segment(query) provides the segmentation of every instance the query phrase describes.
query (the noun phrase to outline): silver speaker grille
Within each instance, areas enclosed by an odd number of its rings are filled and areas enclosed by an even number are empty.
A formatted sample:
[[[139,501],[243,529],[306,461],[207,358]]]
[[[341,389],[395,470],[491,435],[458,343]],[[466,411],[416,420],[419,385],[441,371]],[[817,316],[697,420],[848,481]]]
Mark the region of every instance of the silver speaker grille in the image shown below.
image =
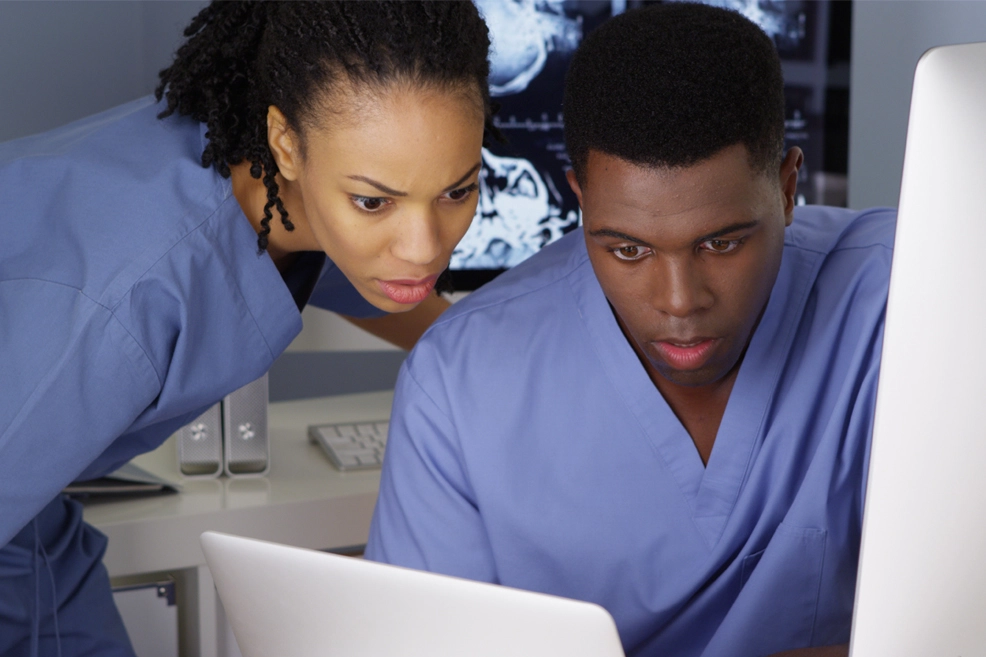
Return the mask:
[[[269,470],[269,452],[267,412],[268,404],[268,380],[266,375],[230,394],[224,399],[223,408],[225,455],[225,470],[228,475],[263,474]]]
[[[193,421],[178,431],[178,456],[180,473],[187,476],[217,476],[223,469],[223,439],[221,406],[218,402]]]

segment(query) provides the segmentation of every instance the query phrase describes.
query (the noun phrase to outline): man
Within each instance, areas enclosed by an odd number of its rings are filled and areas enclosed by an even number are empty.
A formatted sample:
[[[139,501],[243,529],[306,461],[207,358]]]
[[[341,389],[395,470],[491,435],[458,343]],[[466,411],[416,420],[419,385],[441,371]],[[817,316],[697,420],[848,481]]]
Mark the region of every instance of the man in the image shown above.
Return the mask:
[[[893,211],[852,212],[833,208],[795,208],[795,188],[803,154],[795,147],[783,153],[783,89],[779,62],[771,41],[753,24],[733,12],[701,5],[667,4],[629,12],[606,23],[584,40],[569,70],[565,95],[566,140],[573,167],[568,179],[582,206],[584,231],[569,235],[446,312],[410,355],[398,381],[387,458],[366,556],[372,559],[596,602],[614,614],[627,655],[677,656],[844,655],[849,637],[868,456],[895,218]]]

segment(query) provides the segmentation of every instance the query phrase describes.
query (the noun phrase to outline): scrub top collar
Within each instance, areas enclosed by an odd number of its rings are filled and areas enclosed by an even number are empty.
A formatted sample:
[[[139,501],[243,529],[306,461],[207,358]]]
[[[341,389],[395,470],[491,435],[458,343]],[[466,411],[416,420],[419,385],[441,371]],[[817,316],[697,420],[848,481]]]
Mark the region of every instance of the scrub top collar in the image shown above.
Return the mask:
[[[305,252],[282,275],[267,252],[260,252],[257,245],[257,233],[242,211],[232,191],[231,181],[216,174],[225,197],[218,211],[218,220],[209,224],[220,231],[228,231],[226,235],[220,236],[220,242],[229,245],[216,256],[224,259],[236,282],[241,282],[238,290],[266,340],[272,360],[282,353],[302,329],[301,311],[307,302],[326,263],[325,254],[317,252]]]
[[[594,273],[582,238],[571,255],[572,266],[569,281],[581,319],[604,370],[662,463],[678,486],[684,503],[691,509],[693,521],[711,550],[722,535],[750,469],[769,404],[782,372],[803,309],[822,258],[820,254],[786,248],[778,278],[763,315],[748,348],[727,405],[708,464],[703,464],[690,436],[650,378],[619,326]]]

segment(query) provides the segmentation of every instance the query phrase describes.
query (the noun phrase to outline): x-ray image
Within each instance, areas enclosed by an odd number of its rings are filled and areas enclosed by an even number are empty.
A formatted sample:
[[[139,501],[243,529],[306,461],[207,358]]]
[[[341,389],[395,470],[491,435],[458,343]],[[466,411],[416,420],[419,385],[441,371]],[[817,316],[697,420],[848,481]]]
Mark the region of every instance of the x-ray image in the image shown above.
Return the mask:
[[[809,23],[813,22],[817,3],[810,0],[699,0],[703,3],[736,11],[759,25],[773,40],[782,59],[811,60],[814,54],[814,35],[808,28]]]
[[[506,139],[506,144],[493,143],[483,150],[479,205],[471,228],[453,254],[450,265],[454,288],[472,290],[507,268],[513,267],[580,224],[579,207],[564,175],[570,164],[564,145],[562,103],[565,74],[573,54],[583,38],[610,17],[636,7],[651,4],[652,0],[474,0],[490,29],[492,39],[490,92],[499,109],[493,120]],[[802,146],[807,158],[799,185],[799,201],[811,203],[816,197],[810,174],[823,170],[822,158],[826,91],[824,46],[828,37],[818,29],[828,25],[829,4],[818,0],[699,0],[738,11],[760,25],[774,41],[785,68],[787,105],[787,146]]]
[[[543,68],[549,52],[571,53],[575,50],[582,36],[580,16],[568,17],[564,11],[565,0],[545,0],[536,3],[532,0],[476,0],[477,5],[484,17],[493,35],[493,55],[490,78],[490,91],[493,96],[502,96],[520,92],[526,89],[531,80],[539,74]]]
[[[491,144],[483,153],[479,206],[471,228],[452,255],[451,267],[456,288],[472,287],[455,273],[465,270],[497,271],[514,266],[579,225],[578,203],[564,176],[569,164],[564,145],[561,108],[565,70],[584,34],[624,8],[625,2],[605,0],[474,0],[490,27],[492,42],[490,92],[500,107],[494,122],[506,138],[507,144]]]
[[[453,262],[465,262],[475,269],[506,269],[518,264],[578,224],[578,213],[571,209],[562,217],[563,209],[556,190],[550,190],[544,179],[531,162],[522,158],[497,156],[483,148],[483,168],[479,181],[480,190],[478,210],[467,238],[462,241],[453,253]]]

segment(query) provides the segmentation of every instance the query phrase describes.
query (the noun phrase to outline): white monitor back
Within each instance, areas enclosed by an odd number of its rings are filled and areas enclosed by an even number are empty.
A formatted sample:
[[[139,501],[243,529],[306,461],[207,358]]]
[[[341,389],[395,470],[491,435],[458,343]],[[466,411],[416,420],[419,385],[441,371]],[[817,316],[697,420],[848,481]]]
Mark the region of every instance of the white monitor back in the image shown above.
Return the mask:
[[[969,657],[986,653],[986,304],[986,43],[935,48],[924,55],[916,69],[909,122],[863,526],[863,535],[850,654],[859,657]]]
[[[236,639],[244,657],[624,657],[615,622],[606,610],[595,604],[386,565],[353,558],[206,531],[201,538],[202,548]]]

